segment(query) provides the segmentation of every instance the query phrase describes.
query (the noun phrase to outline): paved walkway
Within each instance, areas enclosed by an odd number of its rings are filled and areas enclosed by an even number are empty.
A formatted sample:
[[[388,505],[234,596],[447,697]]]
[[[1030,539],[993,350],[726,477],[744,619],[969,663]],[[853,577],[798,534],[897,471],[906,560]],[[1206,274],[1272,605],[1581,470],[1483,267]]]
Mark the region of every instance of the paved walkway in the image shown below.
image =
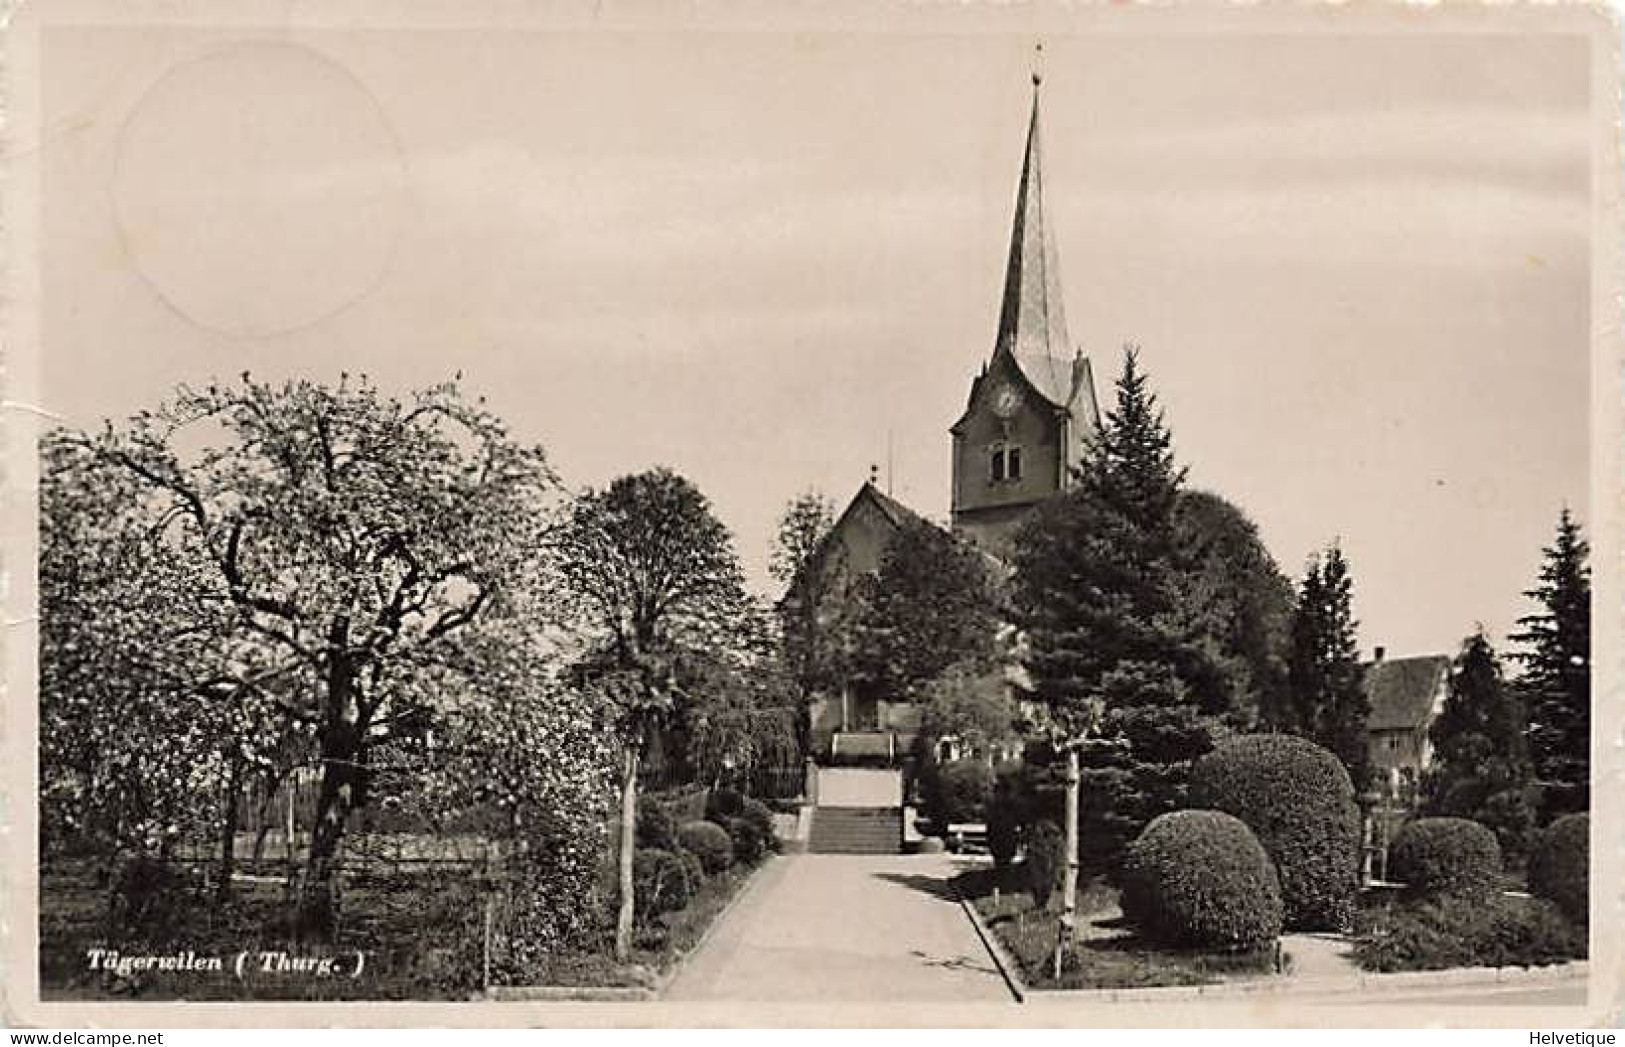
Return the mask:
[[[1360,971],[1354,959],[1352,942],[1340,935],[1313,933],[1289,933],[1282,936],[1282,946],[1291,959],[1289,978],[1300,981],[1329,982],[1336,980],[1358,981]]]
[[[964,1002],[1010,1002],[1012,998],[990,957],[945,882],[955,869],[946,855],[806,855],[775,857],[668,988],[666,1000],[869,1002],[939,1001]]]

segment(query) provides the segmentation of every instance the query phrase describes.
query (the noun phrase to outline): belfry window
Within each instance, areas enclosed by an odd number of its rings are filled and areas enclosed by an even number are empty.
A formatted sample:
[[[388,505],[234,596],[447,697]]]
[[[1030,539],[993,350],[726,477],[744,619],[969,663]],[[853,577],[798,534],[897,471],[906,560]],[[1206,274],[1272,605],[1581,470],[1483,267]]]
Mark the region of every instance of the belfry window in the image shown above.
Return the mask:
[[[989,450],[990,482],[1018,481],[1022,478],[1021,447],[1004,444],[993,444]]]

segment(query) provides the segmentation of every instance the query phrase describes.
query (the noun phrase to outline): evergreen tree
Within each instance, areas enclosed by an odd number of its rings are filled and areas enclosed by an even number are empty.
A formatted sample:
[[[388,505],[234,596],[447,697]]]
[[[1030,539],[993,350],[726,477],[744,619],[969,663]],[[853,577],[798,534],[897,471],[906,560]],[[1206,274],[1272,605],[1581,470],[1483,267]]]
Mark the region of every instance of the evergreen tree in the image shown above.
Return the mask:
[[[1280,728],[1307,738],[1335,753],[1348,770],[1358,793],[1366,791],[1371,779],[1368,735],[1369,703],[1358,658],[1355,620],[1352,614],[1352,583],[1346,559],[1335,542],[1321,555],[1312,559],[1302,583],[1292,625],[1288,676],[1292,711]]]
[[[1499,658],[1481,628],[1465,640],[1453,666],[1444,708],[1428,730],[1434,756],[1423,783],[1424,809],[1428,814],[1469,818],[1490,826],[1498,835],[1504,856],[1521,857],[1525,852],[1534,814],[1530,768],[1524,739],[1525,713],[1517,694],[1505,684]]]
[[[1174,516],[1184,472],[1174,465],[1169,432],[1132,349],[1116,386],[1116,404],[1105,420],[1073,489],[1038,508],[1018,535],[1014,587],[1017,616],[1028,642],[1025,661],[1057,746],[1064,747],[1090,735],[1099,740],[1080,749],[1080,856],[1091,865],[1109,866],[1145,821],[1180,804],[1188,764],[1211,748],[1218,720],[1202,706],[1200,687],[1210,687],[1214,674],[1210,659],[1179,630],[1174,612],[1178,592]]]
[[[1081,492],[1090,500],[1118,514],[1129,524],[1138,563],[1143,567],[1173,557],[1175,541],[1175,511],[1187,469],[1175,466],[1171,433],[1146,376],[1139,368],[1137,348],[1127,348],[1122,374],[1115,383],[1115,405],[1095,435],[1091,452],[1077,475]]]
[[[1538,585],[1524,594],[1540,605],[1540,610],[1519,620],[1520,630],[1511,639],[1525,648],[1513,656],[1524,667],[1517,683],[1529,711],[1528,746],[1541,792],[1542,819],[1589,809],[1590,681],[1590,576],[1588,564],[1589,548],[1580,526],[1566,507],[1561,513],[1555,543],[1546,550]]]

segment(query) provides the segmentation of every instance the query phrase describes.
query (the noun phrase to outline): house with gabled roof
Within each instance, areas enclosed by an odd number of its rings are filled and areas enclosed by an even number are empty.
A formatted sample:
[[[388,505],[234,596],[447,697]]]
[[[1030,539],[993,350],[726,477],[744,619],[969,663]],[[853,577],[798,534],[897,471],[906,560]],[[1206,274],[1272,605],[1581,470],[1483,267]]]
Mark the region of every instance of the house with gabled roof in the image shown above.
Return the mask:
[[[1388,659],[1379,647],[1373,660],[1364,664],[1364,684],[1369,705],[1367,725],[1370,763],[1374,769],[1373,785],[1380,796],[1413,807],[1421,779],[1431,760],[1432,750],[1427,733],[1442,709],[1448,692],[1451,658],[1444,654],[1430,654]]]

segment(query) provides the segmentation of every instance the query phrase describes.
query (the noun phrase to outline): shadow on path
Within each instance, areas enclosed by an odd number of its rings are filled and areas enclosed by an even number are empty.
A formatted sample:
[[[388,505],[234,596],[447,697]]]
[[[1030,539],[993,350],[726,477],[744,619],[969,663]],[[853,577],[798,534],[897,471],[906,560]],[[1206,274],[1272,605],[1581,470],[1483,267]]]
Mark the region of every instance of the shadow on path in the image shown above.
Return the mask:
[[[998,969],[990,962],[981,962],[962,955],[948,958],[934,958],[919,950],[910,950],[910,955],[921,961],[924,966],[999,975]]]
[[[927,894],[938,899],[957,903],[958,895],[946,879],[942,877],[910,873],[880,872],[872,875],[877,879]]]

